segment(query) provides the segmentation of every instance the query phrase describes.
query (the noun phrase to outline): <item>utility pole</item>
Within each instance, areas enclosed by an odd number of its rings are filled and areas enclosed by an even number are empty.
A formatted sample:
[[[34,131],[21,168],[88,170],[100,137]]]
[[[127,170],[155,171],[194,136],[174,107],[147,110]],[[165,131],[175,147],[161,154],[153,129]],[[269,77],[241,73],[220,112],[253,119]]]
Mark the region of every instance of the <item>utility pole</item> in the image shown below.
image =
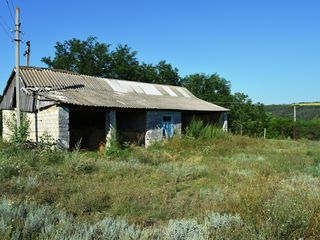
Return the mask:
[[[19,129],[21,125],[21,118],[20,99],[20,53],[20,9],[18,6],[16,9],[15,29],[15,55],[16,75],[15,81],[16,85],[16,112],[17,124],[17,128]]]
[[[30,61],[30,51],[31,53],[30,46],[31,45],[29,40],[28,42],[27,40],[26,45],[26,50],[24,54],[25,57],[26,55],[26,65],[28,68]]]
[[[292,135],[294,140],[296,140],[297,136],[297,131],[296,126],[294,123]],[[294,122],[295,124],[297,120],[296,113],[296,105],[294,105]]]

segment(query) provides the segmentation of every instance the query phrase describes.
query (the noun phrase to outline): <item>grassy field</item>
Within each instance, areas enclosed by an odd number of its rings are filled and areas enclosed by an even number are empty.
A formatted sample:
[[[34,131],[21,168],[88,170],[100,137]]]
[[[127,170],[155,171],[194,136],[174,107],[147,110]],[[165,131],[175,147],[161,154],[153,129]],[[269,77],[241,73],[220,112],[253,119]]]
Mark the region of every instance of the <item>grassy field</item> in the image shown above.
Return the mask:
[[[0,162],[0,235],[6,239],[299,239],[317,239],[320,235],[320,146],[318,142],[305,141],[267,140],[227,135],[212,140],[196,139],[189,137],[177,138],[163,144],[158,144],[146,149],[139,147],[131,147],[108,156],[98,152],[34,151],[1,143]]]

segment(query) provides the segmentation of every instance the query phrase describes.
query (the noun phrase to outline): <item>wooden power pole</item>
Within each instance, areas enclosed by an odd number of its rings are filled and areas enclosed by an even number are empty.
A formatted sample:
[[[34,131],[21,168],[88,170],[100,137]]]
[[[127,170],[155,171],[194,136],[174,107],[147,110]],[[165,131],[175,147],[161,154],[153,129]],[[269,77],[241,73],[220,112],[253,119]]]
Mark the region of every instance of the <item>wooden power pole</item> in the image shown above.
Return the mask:
[[[17,124],[17,128],[20,128],[21,124],[21,118],[20,99],[20,40],[20,9],[18,6],[16,9],[15,28],[15,55],[16,75],[15,79],[16,87],[16,112]]]

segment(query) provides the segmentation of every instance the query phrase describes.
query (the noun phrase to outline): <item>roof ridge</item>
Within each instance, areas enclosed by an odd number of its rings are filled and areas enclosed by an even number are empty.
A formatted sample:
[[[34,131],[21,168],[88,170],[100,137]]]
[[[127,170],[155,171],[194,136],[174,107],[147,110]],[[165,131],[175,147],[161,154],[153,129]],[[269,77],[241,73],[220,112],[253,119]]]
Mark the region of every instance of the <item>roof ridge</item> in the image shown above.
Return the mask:
[[[39,70],[45,70],[52,71],[56,72],[67,73],[79,76],[95,78],[106,80],[119,81],[131,82],[142,83],[150,85],[163,86],[168,86],[172,87],[185,88],[184,86],[180,86],[169,84],[154,83],[138,81],[125,79],[118,79],[105,77],[89,75],[87,74],[83,74],[76,72],[71,71],[62,69],[58,69],[41,67],[29,66],[20,66],[21,69],[26,69],[26,70],[30,69]]]
[[[118,81],[131,82],[142,83],[151,85],[162,86],[168,86],[172,87],[185,88],[184,86],[180,86],[167,84],[153,83],[138,81],[133,80],[119,79],[109,78],[95,77],[97,78],[109,80]],[[87,75],[79,74],[85,76],[89,76],[91,75]],[[91,77],[93,77],[92,75]]]
[[[27,66],[20,66],[21,69],[26,70],[38,70],[51,71],[56,72],[67,73],[75,75],[83,75],[81,74],[80,73],[67,70],[61,69],[47,68],[43,67]]]

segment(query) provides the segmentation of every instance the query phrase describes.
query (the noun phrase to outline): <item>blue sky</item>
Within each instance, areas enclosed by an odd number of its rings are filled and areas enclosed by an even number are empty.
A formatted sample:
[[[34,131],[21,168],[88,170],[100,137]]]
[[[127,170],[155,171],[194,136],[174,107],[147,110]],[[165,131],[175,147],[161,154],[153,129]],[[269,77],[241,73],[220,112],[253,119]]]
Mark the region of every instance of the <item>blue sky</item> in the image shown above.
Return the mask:
[[[216,72],[231,82],[233,92],[244,92],[256,102],[269,103],[289,103],[305,101],[320,101],[319,91],[320,87],[320,1],[270,0],[199,0],[195,1],[169,0],[154,1],[148,0],[93,0],[89,1],[71,0],[39,1],[13,0],[14,5],[18,5],[21,9],[22,28],[25,33],[23,39],[31,41],[31,66],[46,66],[39,60],[44,56],[54,56],[54,43],[74,38],[84,39],[90,35],[98,37],[99,41],[111,44],[115,46],[120,43],[127,44],[134,50],[138,51],[138,60],[150,63],[156,63],[163,58],[179,69],[182,76],[201,72],[209,74]],[[1,93],[14,64],[14,45],[0,28],[0,89]],[[5,0],[0,0],[0,14],[12,29],[13,25]],[[25,63],[23,55],[20,62]],[[23,45],[21,52],[25,50]]]

